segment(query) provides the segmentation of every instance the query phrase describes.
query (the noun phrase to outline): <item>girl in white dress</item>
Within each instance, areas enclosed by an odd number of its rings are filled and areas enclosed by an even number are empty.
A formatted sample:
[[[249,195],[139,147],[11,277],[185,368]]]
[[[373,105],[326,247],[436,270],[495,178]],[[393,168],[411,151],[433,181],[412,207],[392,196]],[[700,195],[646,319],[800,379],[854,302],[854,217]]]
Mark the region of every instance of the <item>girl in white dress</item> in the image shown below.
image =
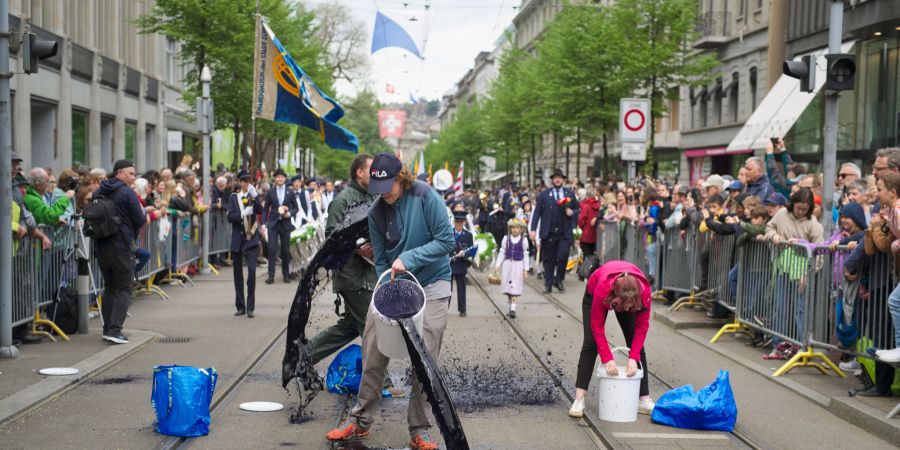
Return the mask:
[[[525,223],[522,219],[513,219],[508,222],[509,233],[503,238],[495,266],[501,270],[501,292],[508,296],[509,308],[508,317],[516,318],[516,305],[518,297],[522,295],[524,280],[529,269],[528,246],[528,240],[523,234]]]

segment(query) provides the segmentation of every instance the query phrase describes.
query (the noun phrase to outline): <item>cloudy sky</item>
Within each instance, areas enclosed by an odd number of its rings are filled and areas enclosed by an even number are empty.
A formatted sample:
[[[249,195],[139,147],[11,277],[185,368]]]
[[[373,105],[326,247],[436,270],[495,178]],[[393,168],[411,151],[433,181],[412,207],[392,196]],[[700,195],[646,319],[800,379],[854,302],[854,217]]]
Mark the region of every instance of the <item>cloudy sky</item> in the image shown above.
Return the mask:
[[[367,38],[365,52],[369,57],[370,75],[368,83],[384,102],[407,101],[411,92],[418,98],[438,99],[456,83],[472,66],[479,51],[493,49],[495,43],[512,21],[521,0],[305,0],[306,5],[326,3],[340,3],[348,7],[356,19],[363,23]],[[376,8],[401,24],[420,45],[420,49],[424,46],[424,61],[404,50],[388,48],[370,55],[371,37],[375,22]],[[339,82],[337,86],[340,95],[353,95],[359,87]],[[395,89],[393,95],[387,93],[388,83]]]

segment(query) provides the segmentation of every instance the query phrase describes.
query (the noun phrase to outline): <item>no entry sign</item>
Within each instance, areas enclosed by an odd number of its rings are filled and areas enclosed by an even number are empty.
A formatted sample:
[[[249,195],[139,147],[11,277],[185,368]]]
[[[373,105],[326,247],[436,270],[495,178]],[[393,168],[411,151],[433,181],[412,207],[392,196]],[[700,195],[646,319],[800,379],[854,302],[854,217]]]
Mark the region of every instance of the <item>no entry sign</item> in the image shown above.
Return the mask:
[[[620,140],[623,142],[647,142],[649,138],[650,100],[646,99],[620,99]]]

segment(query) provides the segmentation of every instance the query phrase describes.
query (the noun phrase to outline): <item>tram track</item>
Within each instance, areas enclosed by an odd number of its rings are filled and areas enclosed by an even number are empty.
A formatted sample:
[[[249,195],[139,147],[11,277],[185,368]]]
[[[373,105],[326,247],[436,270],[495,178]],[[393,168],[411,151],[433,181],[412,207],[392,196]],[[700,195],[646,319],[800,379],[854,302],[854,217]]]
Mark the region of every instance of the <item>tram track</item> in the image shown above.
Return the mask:
[[[517,327],[503,312],[491,298],[491,296],[476,278],[472,277],[473,282],[483,293],[520,338],[535,358],[541,361],[541,366],[552,376],[554,380],[564,393],[565,397],[571,402],[575,398],[562,388],[561,380],[554,376],[547,366],[541,360],[540,355],[526,340],[521,332]],[[544,293],[540,288],[535,286],[530,282],[524,280],[524,284],[559,310],[581,325],[583,324],[583,319],[566,304],[549,294]],[[753,437],[736,425],[734,430],[728,433],[752,450],[769,450],[773,448],[761,442],[758,438]],[[677,387],[672,382],[652,371],[648,370],[649,375],[654,378],[661,384],[669,389]],[[586,420],[593,429],[599,430],[596,419],[590,418],[590,422]],[[607,437],[616,442],[618,447],[622,446],[607,431]],[[590,417],[585,410],[585,418]]]

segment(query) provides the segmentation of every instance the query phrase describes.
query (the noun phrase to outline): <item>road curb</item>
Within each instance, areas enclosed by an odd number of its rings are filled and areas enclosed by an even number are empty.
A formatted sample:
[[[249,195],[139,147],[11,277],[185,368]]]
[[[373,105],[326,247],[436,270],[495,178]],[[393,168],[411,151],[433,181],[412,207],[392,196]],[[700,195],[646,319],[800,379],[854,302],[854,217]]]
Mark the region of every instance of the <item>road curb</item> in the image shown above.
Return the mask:
[[[160,335],[151,331],[139,330],[129,330],[129,337],[130,343],[126,345],[113,345],[71,366],[77,368],[81,371],[74,376],[48,377],[10,396],[0,400],[0,426],[13,422],[59,397],[65,393],[141,349]]]
[[[679,320],[673,317],[671,313],[667,310],[660,311],[656,310],[653,314],[653,318],[663,324],[675,330],[698,328],[705,328],[718,329],[730,322],[724,321],[711,321],[707,320],[699,321],[691,321]]]

